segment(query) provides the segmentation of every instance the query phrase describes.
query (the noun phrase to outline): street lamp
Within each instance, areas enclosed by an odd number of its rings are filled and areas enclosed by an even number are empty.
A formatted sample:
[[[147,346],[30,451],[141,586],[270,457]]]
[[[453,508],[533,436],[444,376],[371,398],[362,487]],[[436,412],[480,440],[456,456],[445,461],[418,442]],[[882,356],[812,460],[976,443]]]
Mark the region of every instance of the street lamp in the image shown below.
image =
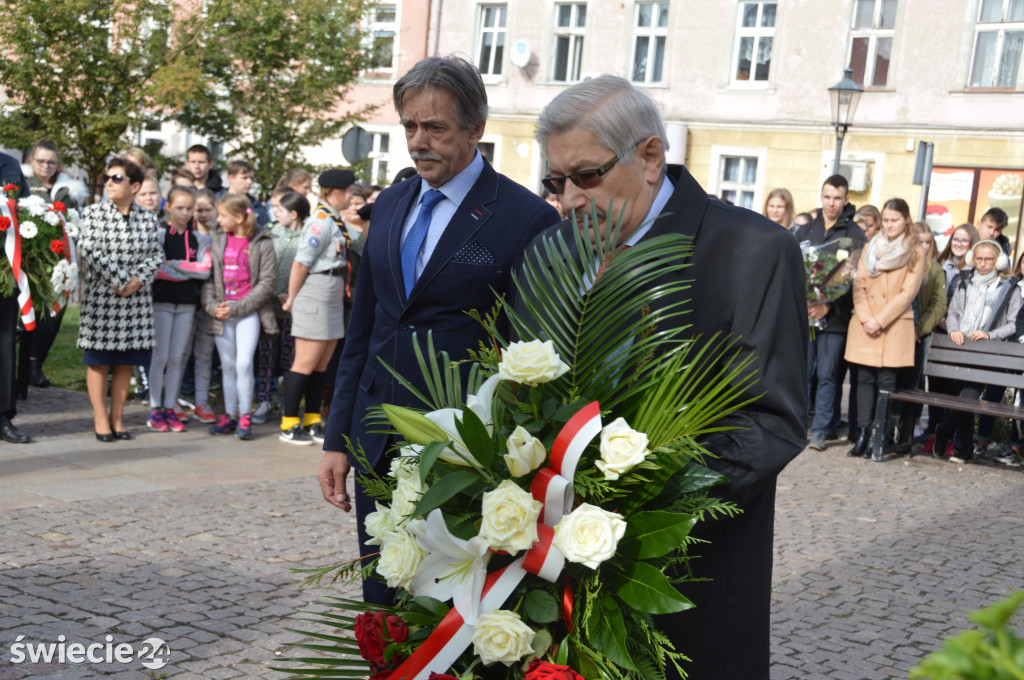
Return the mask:
[[[832,119],[836,132],[836,150],[833,170],[833,174],[839,174],[841,152],[843,140],[847,130],[852,121],[856,109],[864,89],[851,79],[853,71],[848,67],[844,71],[844,78],[837,84],[829,88],[832,112]]]

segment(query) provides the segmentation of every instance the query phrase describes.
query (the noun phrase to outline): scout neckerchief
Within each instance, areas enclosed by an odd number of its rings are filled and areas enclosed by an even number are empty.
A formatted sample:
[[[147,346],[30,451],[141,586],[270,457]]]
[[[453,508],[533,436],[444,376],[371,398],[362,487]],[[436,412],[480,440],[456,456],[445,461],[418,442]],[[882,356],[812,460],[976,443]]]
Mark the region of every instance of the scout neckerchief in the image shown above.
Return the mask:
[[[346,262],[346,283],[345,287],[346,297],[352,298],[351,287],[351,265],[349,261],[349,252],[351,241],[347,228],[344,222],[340,217],[336,217],[336,212],[321,201],[317,205],[317,210],[321,209],[331,217],[341,232],[344,238],[344,250],[343,254]]]

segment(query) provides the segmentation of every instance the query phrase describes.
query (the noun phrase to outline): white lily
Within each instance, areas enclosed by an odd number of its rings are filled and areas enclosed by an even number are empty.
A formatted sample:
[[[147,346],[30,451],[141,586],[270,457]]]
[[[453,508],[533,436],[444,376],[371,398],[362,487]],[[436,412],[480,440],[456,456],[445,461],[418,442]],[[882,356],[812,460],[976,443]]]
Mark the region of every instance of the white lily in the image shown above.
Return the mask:
[[[487,574],[486,569],[490,556],[487,539],[479,536],[466,540],[455,537],[449,532],[440,509],[434,509],[425,520],[412,520],[407,525],[407,530],[427,554],[419,566],[410,591],[417,596],[427,596],[445,602],[451,599],[455,608],[466,623],[473,625],[478,621],[481,596]]]
[[[479,464],[463,442],[456,426],[456,420],[463,420],[463,410],[455,408],[444,408],[425,414],[427,418],[434,422],[449,436],[453,443],[451,446],[463,456],[458,455],[449,448],[440,454],[441,459],[456,465],[467,465],[467,460],[474,464]],[[495,374],[486,380],[475,394],[469,395],[466,401],[466,407],[474,412],[487,428],[488,432],[492,432],[491,407],[494,393],[500,378]]]

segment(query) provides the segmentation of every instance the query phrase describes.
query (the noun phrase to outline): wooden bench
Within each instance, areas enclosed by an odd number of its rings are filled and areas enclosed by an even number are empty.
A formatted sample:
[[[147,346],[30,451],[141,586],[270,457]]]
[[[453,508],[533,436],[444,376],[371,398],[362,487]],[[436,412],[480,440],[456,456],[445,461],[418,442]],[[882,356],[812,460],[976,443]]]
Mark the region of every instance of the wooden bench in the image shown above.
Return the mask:
[[[973,342],[969,341],[959,347],[945,334],[936,333],[933,337],[924,372],[924,376],[1020,389],[1024,389],[1024,343],[986,340]],[[881,462],[887,409],[889,401],[900,401],[1024,421],[1024,408],[976,399],[965,399],[958,396],[918,390],[888,392],[880,391],[877,399],[873,434],[870,446],[873,461]],[[914,454],[912,445],[909,456]]]

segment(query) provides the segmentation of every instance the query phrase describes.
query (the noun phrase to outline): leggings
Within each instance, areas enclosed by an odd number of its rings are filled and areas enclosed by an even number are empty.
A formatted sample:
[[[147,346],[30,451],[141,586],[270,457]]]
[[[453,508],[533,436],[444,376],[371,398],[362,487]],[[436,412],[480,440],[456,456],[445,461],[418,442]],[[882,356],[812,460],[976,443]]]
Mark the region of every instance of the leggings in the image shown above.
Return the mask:
[[[155,340],[149,370],[150,394],[150,409],[164,408],[169,410],[175,408],[191,334],[195,309],[195,305],[176,304],[155,302],[153,306],[153,319]],[[161,402],[161,389],[163,397]]]
[[[213,362],[213,354],[215,342],[214,336],[210,334],[211,317],[200,309],[195,316],[195,336],[193,344],[194,366],[195,398],[195,406],[209,406],[208,402]]]
[[[260,333],[259,315],[255,312],[247,316],[239,318],[230,318],[223,322],[224,328],[222,334],[214,337],[221,363],[225,413],[231,416],[246,415],[250,413],[254,387],[253,360]]]
[[[256,389],[256,402],[269,402],[275,377],[290,371],[294,358],[295,346],[294,339],[290,332],[291,324],[291,318],[277,317],[280,334],[266,337],[259,340],[259,358],[257,370]]]

